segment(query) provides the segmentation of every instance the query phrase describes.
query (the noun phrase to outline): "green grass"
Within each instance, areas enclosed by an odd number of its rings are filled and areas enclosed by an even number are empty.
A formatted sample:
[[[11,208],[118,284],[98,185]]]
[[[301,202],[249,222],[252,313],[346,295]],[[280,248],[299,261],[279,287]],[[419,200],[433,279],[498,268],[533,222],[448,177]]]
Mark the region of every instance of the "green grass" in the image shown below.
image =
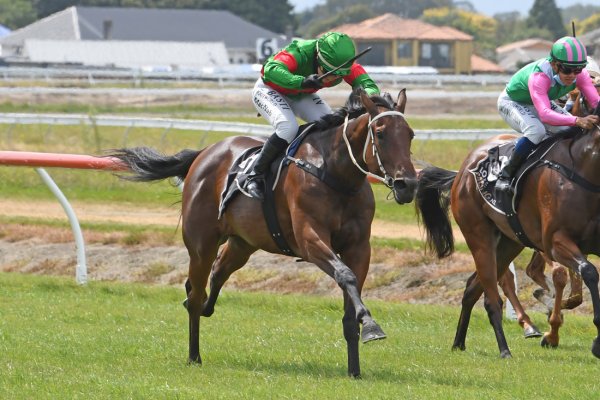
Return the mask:
[[[181,306],[183,289],[93,282],[85,286],[76,286],[71,279],[3,273],[0,277],[0,389],[5,399],[112,399],[120,398],[143,399],[163,398],[174,399],[354,399],[363,398],[386,399],[592,399],[600,397],[600,361],[589,352],[595,332],[591,319],[568,315],[563,331],[560,348],[554,350],[542,349],[536,340],[525,340],[517,323],[505,322],[505,329],[514,359],[500,360],[492,329],[480,307],[475,309],[465,352],[450,352],[458,310],[449,306],[421,306],[365,300],[389,339],[361,345],[362,381],[346,378],[345,344],[341,329],[342,299],[256,293],[223,292],[213,317],[201,319],[201,348],[204,366],[187,365],[187,314]],[[545,317],[534,314],[534,318],[545,328]]]

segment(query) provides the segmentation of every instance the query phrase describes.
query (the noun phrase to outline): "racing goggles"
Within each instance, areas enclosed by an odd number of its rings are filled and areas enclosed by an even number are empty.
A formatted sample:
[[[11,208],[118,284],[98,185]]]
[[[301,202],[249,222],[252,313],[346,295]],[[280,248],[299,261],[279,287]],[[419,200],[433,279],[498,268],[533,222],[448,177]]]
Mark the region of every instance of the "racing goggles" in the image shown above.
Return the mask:
[[[584,68],[583,66],[579,67],[574,67],[566,66],[559,62],[558,67],[559,67],[559,71],[567,75],[573,74],[577,75],[581,73]]]

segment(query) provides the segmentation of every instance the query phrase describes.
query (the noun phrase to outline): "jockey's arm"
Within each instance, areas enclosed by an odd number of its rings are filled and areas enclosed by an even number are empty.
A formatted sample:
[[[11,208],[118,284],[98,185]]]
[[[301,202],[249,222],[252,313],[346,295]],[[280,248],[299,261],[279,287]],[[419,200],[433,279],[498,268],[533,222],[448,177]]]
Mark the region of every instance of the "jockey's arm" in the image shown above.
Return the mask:
[[[575,126],[577,122],[577,117],[570,115],[565,115],[552,110],[548,93],[551,83],[550,79],[545,73],[534,73],[529,77],[528,84],[529,91],[531,98],[540,118],[543,123],[555,126]]]
[[[354,63],[351,68],[350,73],[343,78],[347,83],[351,85],[353,89],[360,85],[366,92],[370,96],[376,94],[380,94],[380,90],[376,84],[361,65],[357,63]]]
[[[294,74],[294,70],[298,63],[294,57],[294,56],[286,52],[281,52],[276,55],[275,59],[268,61],[264,66],[264,74],[263,78],[265,82],[271,82],[283,88],[300,90],[302,88],[301,84],[304,79],[304,76]]]
[[[600,100],[600,96],[597,90],[594,85],[591,77],[586,69],[583,69],[581,73],[577,77],[576,85],[580,91],[583,95],[590,109],[590,110],[594,110]]]

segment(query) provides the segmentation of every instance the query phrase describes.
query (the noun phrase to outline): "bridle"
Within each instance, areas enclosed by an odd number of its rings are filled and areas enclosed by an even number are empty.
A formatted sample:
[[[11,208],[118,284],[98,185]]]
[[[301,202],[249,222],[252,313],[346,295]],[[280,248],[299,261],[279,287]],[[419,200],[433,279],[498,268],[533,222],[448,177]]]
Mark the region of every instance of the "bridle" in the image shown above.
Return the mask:
[[[376,159],[380,170],[383,175],[383,177],[372,173],[362,168],[357,161],[352,151],[347,135],[347,130],[349,118],[347,114],[344,121],[343,136],[345,142],[353,164],[362,172],[369,177],[380,181],[388,187],[388,188],[393,189],[394,178],[388,174],[383,165],[375,142],[372,126],[372,124],[380,118],[386,116],[398,116],[405,118],[403,113],[393,110],[395,111],[385,111],[372,118],[369,114],[368,133],[367,138],[366,138],[363,151],[363,160],[366,165],[366,156],[367,148],[370,142],[372,146],[373,155]]]

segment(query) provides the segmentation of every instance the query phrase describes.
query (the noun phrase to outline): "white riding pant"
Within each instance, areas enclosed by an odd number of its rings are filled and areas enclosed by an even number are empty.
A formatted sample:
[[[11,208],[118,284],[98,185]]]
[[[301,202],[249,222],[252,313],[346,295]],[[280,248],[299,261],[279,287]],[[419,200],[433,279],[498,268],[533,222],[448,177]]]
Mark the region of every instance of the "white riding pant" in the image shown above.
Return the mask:
[[[549,134],[555,134],[569,128],[568,126],[556,126],[545,124],[540,120],[539,115],[534,105],[525,104],[517,102],[511,99],[504,90],[500,95],[498,99],[497,105],[500,115],[511,128],[527,137],[530,141],[536,145],[545,139],[549,137]],[[569,113],[553,101],[550,101],[552,110],[566,115],[570,115]]]
[[[283,95],[274,89],[268,86],[259,77],[253,89],[252,94],[253,103],[256,109],[273,127],[277,136],[285,140],[289,143],[295,138],[299,127],[296,116],[307,122],[319,120],[323,116],[332,112],[330,106],[316,93],[308,94],[295,98],[291,98]]]

